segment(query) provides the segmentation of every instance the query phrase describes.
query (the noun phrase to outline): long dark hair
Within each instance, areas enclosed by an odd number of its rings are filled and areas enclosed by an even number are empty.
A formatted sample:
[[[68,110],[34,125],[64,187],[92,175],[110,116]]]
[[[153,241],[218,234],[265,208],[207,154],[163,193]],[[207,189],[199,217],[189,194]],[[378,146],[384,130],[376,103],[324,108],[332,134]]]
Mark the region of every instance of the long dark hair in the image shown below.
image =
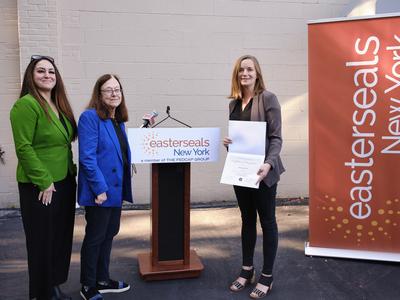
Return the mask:
[[[102,100],[101,95],[101,89],[105,82],[106,82],[112,78],[114,78],[118,81],[121,91],[121,104],[116,108],[115,113],[115,120],[118,122],[124,122],[128,121],[128,111],[126,106],[124,94],[122,86],[120,80],[118,76],[113,74],[104,74],[98,78],[94,86],[92,94],[91,99],[88,105],[88,108],[94,108],[100,118],[104,120],[110,118],[110,113],[109,109]]]
[[[46,104],[46,100],[40,93],[34,81],[33,76],[34,70],[37,63],[42,60],[46,60],[51,63],[55,71],[56,81],[55,85],[51,91],[51,100],[55,105],[58,111],[62,113],[69,121],[73,128],[73,141],[77,136],[77,127],[73,112],[67,97],[63,81],[59,72],[54,62],[48,58],[44,57],[38,59],[33,59],[29,64],[26,69],[23,80],[22,89],[21,87],[20,98],[28,94],[32,95],[38,102],[45,112],[48,119],[51,120],[48,109]]]

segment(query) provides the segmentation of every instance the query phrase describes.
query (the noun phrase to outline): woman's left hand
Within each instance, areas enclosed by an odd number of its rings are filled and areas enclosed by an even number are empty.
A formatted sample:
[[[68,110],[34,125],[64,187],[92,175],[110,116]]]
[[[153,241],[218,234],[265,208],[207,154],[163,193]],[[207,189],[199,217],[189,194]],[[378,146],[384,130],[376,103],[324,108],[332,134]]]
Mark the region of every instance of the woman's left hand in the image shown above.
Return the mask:
[[[107,200],[107,196],[106,192],[104,192],[98,195],[97,196],[95,199],[95,203],[99,205],[101,205]]]
[[[53,192],[56,192],[56,190],[54,186],[54,183],[50,183],[52,184],[47,188],[44,190],[39,192],[38,199],[40,201],[44,204],[42,205],[50,205],[52,201],[52,196]]]
[[[257,173],[258,176],[259,174],[259,177],[256,183],[257,184],[261,182],[267,175],[271,168],[271,165],[269,163],[265,163],[261,165]]]

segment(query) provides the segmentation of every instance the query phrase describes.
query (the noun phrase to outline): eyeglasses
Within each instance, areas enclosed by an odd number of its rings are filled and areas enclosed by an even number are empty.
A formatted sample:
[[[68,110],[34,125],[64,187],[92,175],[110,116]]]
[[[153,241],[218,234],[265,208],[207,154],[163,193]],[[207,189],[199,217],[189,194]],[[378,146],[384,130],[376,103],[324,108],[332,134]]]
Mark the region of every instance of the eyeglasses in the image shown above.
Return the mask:
[[[32,55],[31,58],[31,62],[35,60],[47,59],[48,60],[52,62],[53,64],[54,62],[54,58],[53,58],[49,56],[37,55]]]
[[[122,93],[122,88],[111,89],[111,88],[109,89],[105,89],[100,91],[109,96],[111,96],[114,92],[114,94],[119,95]]]

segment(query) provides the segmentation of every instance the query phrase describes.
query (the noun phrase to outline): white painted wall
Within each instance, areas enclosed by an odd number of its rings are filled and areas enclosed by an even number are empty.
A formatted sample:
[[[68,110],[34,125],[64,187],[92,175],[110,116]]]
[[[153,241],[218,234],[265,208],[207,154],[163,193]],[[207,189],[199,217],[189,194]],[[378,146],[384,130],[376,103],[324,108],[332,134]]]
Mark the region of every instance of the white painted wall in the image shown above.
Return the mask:
[[[339,0],[182,0],[117,0],[113,2],[103,0],[93,1],[71,0],[17,0],[2,0],[0,6],[0,63],[0,96],[0,144],[6,148],[7,165],[0,167],[0,208],[18,204],[18,196],[14,177],[16,163],[7,113],[17,96],[20,82],[20,73],[24,71],[31,54],[42,54],[54,56],[62,74],[77,118],[87,104],[94,82],[101,74],[110,72],[120,75],[127,98],[130,116],[128,127],[139,127],[142,115],[155,109],[163,116],[166,106],[170,105],[173,116],[196,127],[205,126],[221,127],[224,136],[227,131],[227,109],[232,67],[237,57],[244,54],[252,54],[257,56],[262,66],[268,89],[277,94],[282,106],[284,144],[282,157],[287,170],[282,179],[278,192],[278,197],[291,197],[308,196],[307,63],[307,20],[345,16],[363,1]],[[217,164],[192,164],[192,202],[234,200],[232,187],[218,184],[226,151],[221,147],[221,160]],[[133,177],[136,203],[149,203],[149,166],[139,166],[138,174]],[[382,1],[374,1],[377,7]]]

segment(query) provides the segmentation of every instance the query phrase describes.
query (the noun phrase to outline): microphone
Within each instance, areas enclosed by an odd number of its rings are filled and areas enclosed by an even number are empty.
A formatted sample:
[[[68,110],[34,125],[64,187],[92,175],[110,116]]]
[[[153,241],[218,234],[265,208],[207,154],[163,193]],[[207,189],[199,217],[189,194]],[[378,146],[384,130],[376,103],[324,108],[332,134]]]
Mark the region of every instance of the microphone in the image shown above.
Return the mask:
[[[155,111],[151,111],[153,112],[146,114],[142,117],[143,123],[140,128],[146,128],[154,124],[155,123],[155,119],[158,115],[159,114]]]

